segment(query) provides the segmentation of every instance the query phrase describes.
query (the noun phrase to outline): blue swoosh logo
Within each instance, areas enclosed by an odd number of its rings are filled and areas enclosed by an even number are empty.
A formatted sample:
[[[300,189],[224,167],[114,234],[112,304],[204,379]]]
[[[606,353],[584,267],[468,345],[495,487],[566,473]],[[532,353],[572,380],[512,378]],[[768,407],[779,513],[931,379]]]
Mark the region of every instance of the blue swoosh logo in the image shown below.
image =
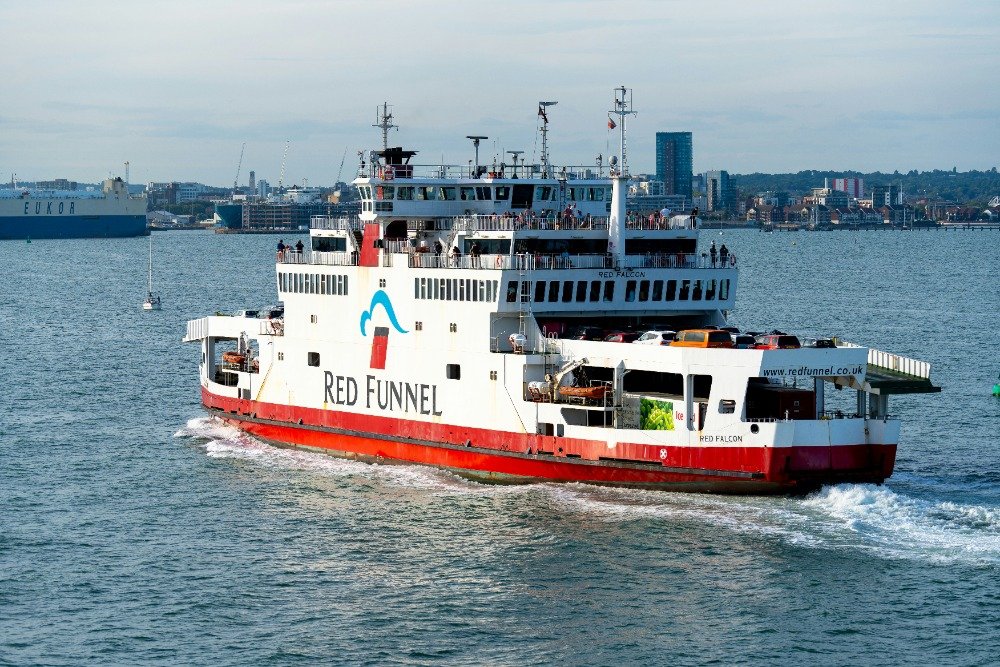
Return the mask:
[[[392,325],[399,333],[407,334],[407,330],[403,329],[398,321],[389,297],[384,290],[380,289],[374,293],[368,310],[362,312],[360,320],[360,329],[363,336],[367,336],[366,329],[368,323],[372,318],[372,316],[377,306],[382,306]]]

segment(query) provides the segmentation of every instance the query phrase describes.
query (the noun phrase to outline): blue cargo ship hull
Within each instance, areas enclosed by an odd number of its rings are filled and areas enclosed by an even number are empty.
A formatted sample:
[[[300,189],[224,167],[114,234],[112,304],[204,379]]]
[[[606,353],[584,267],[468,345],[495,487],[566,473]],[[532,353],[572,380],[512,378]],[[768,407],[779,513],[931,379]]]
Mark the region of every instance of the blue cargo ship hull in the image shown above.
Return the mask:
[[[42,239],[95,238],[135,237],[148,234],[145,214],[141,215],[113,215],[7,216],[0,217],[0,239],[7,240]]]

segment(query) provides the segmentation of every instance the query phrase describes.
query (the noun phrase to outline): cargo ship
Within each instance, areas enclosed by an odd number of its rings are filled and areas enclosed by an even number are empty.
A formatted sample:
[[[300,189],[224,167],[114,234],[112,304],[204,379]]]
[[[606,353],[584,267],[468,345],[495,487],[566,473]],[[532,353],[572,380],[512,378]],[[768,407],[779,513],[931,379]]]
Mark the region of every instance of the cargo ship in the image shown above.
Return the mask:
[[[214,416],[266,442],[375,463],[423,464],[489,483],[570,482],[664,490],[747,494],[798,493],[840,481],[882,483],[893,471],[901,423],[887,411],[890,393],[933,392],[929,364],[840,341],[791,346],[781,334],[761,338],[761,344],[739,345],[726,316],[735,304],[740,265],[734,252],[719,256],[700,245],[697,210],[673,216],[627,214],[626,124],[632,112],[631,90],[618,88],[607,124],[619,129],[620,148],[606,176],[599,167],[552,167],[547,145],[549,103],[540,106],[541,164],[505,164],[457,166],[412,164],[416,152],[388,146],[384,126],[382,149],[363,155],[355,182],[363,209],[357,217],[314,217],[308,248],[278,252],[273,280],[280,306],[189,320],[184,340],[200,345],[199,377],[202,406]],[[827,407],[834,388],[856,393],[848,409]],[[647,330],[635,343],[611,342],[632,339],[622,332]]]
[[[147,234],[146,216],[147,202],[146,195],[129,195],[127,184],[120,177],[104,180],[101,190],[52,190],[13,188],[0,190],[0,239],[57,239],[80,238],[133,237]]]

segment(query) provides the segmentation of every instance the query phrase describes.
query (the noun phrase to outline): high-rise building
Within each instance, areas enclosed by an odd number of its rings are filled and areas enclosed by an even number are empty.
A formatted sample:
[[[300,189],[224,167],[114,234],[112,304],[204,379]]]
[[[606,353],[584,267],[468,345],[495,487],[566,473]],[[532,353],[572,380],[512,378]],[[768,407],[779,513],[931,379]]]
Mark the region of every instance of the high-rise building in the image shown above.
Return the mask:
[[[723,170],[705,172],[707,210],[712,211],[720,210],[732,212],[736,209],[736,197],[728,172]]]
[[[878,185],[871,188],[873,207],[878,208],[882,206],[896,206],[902,204],[901,189],[899,185],[890,185],[886,186]]]
[[[690,198],[692,194],[693,152],[692,132],[657,132],[655,136],[656,140],[656,178],[664,183],[664,192],[668,195],[682,195]]]
[[[833,178],[830,187],[835,190],[846,192],[852,197],[856,199],[860,199],[864,197],[864,183],[863,179],[857,178]]]
[[[249,190],[252,194],[256,189],[255,178],[255,171],[252,169],[249,173]]]

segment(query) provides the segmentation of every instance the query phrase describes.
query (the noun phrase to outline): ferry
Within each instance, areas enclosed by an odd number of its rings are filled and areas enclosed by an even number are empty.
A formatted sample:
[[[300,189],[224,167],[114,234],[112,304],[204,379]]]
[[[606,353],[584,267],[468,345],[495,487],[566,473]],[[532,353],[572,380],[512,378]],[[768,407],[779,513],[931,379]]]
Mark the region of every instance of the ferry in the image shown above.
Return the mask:
[[[20,188],[0,189],[0,239],[45,239],[127,237],[147,235],[146,217],[147,199],[145,195],[130,195],[124,179],[117,177],[103,181],[101,190],[47,190]]]
[[[184,341],[200,344],[201,402],[210,414],[266,442],[375,463],[424,464],[490,483],[570,482],[661,490],[750,494],[799,493],[836,482],[883,482],[893,471],[901,422],[887,411],[890,393],[933,392],[929,364],[840,341],[823,346],[767,349],[727,344],[727,316],[735,304],[740,265],[734,252],[718,258],[700,245],[697,211],[674,216],[628,214],[626,124],[633,112],[631,90],[616,88],[608,125],[619,128],[620,149],[609,165],[553,167],[548,160],[548,103],[540,104],[541,164],[479,164],[478,149],[474,165],[422,167],[412,162],[417,152],[387,145],[388,117],[383,117],[382,150],[363,153],[355,181],[363,208],[357,217],[315,217],[311,222],[310,245],[302,250],[284,249],[276,256],[274,282],[279,306],[189,320]],[[651,330],[636,343],[587,340],[592,332]],[[826,409],[826,398],[831,388],[856,392],[855,409]],[[671,345],[665,332],[683,332],[683,345]]]

